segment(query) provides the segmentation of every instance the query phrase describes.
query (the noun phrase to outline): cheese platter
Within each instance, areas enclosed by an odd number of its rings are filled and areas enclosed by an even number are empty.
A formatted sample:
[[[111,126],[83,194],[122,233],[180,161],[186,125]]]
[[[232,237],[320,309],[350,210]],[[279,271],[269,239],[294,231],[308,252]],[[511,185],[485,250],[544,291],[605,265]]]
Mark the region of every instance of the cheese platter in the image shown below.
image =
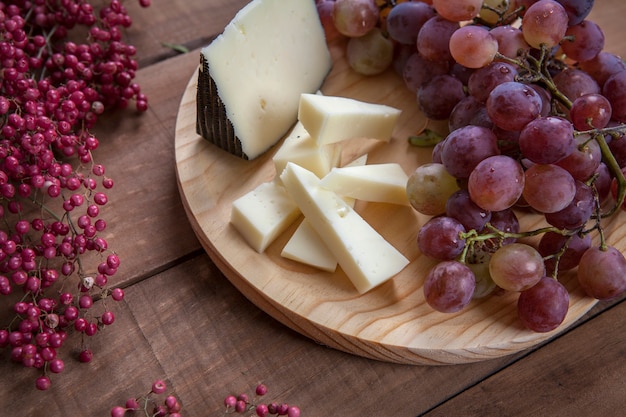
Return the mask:
[[[562,325],[552,332],[538,333],[526,329],[516,316],[516,293],[506,293],[473,300],[467,308],[457,313],[435,312],[424,300],[423,287],[425,275],[436,262],[419,253],[416,243],[417,231],[429,219],[410,207],[357,201],[355,208],[378,232],[410,260],[409,265],[389,281],[363,294],[357,292],[340,267],[333,272],[320,270],[283,257],[281,251],[297,227],[297,221],[261,254],[250,247],[230,222],[232,202],[264,182],[272,181],[277,175],[272,158],[279,145],[252,161],[241,159],[208,142],[196,132],[196,95],[198,74],[194,71],[183,94],[176,123],[175,143],[177,179],[184,207],[194,230],[204,249],[233,285],[258,307],[288,327],[320,344],[360,356],[395,363],[436,365],[474,362],[513,354],[540,344],[570,327],[595,305],[596,300],[584,295],[573,272],[564,275],[561,281],[570,292],[570,308]],[[334,64],[321,89],[322,94],[346,97],[392,106],[402,110],[392,138],[388,143],[363,139],[347,140],[342,149],[342,162],[348,162],[367,153],[369,163],[398,163],[408,173],[431,160],[431,149],[412,146],[406,138],[420,132],[427,126],[437,129],[419,110],[413,93],[406,88],[402,79],[391,69],[377,76],[361,76],[352,71],[345,59],[345,42],[337,41],[328,45]],[[612,217],[605,226],[605,232],[622,251],[625,243],[619,232],[620,215]],[[527,213],[519,213],[523,230],[542,225],[542,217]]]

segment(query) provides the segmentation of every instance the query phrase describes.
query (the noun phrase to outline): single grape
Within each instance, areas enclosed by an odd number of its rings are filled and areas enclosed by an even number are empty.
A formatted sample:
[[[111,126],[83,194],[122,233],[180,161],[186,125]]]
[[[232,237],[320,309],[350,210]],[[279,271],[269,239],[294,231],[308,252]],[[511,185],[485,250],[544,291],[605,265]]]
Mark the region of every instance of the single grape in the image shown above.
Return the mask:
[[[438,75],[448,74],[449,70],[449,61],[429,61],[424,59],[417,51],[409,56],[403,68],[402,74],[405,84],[410,91],[417,93],[418,89]]]
[[[601,129],[607,126],[612,116],[612,107],[608,99],[600,94],[592,93],[576,98],[573,102],[570,111],[570,118],[575,129],[581,131],[593,129]]]
[[[467,85],[469,94],[481,102],[486,102],[492,90],[497,86],[506,82],[513,82],[518,74],[517,69],[511,64],[503,62],[494,62],[473,72],[469,78]]]
[[[452,59],[450,52],[449,45],[450,39],[454,32],[460,27],[458,23],[447,20],[440,16],[435,16],[424,23],[418,34],[417,41],[417,51],[426,59],[432,61],[448,61]]]
[[[567,236],[554,232],[548,232],[543,234],[537,246],[537,250],[545,259],[544,263],[548,274],[553,274],[557,266],[557,260],[556,255],[559,255],[558,260],[558,272],[571,270],[577,266],[584,252],[591,247],[592,240],[590,234],[586,234],[582,236],[575,234],[571,236]]]
[[[600,300],[606,300],[614,298],[620,295],[626,291],[626,260],[621,252],[613,246],[609,246],[605,249],[597,246],[588,249],[581,257],[578,268],[578,281],[585,292],[590,296]]]
[[[561,47],[564,53],[571,59],[575,61],[588,61],[594,58],[603,50],[605,38],[601,29],[594,21],[585,20],[575,26],[570,26],[566,32],[566,39],[561,43]]]
[[[451,64],[449,74],[457,78],[465,85],[467,85],[469,78],[476,69],[469,68],[462,65],[458,63],[453,61]]]
[[[347,44],[346,51],[346,57],[349,64],[356,72],[365,75],[375,75],[383,72],[391,65],[393,58],[393,42],[378,28],[374,28],[363,36],[350,38]]]
[[[515,81],[511,82],[505,82],[498,85],[491,91],[486,102],[487,112],[494,124],[506,130],[519,131],[527,124],[539,116],[542,109],[542,100],[538,93],[532,88],[524,84]]]
[[[567,170],[575,180],[586,181],[596,172],[602,160],[602,156],[599,144],[594,140],[590,140],[589,135],[577,135],[575,138],[576,148],[570,155],[555,164]]]
[[[460,255],[465,245],[465,240],[460,236],[466,231],[462,224],[457,220],[446,216],[438,216],[430,219],[419,229],[417,239],[418,247],[423,254],[431,258],[439,260],[451,260]]]
[[[500,211],[512,207],[520,197],[524,188],[524,173],[520,164],[512,158],[502,155],[497,155],[486,158],[478,164],[469,176],[468,185],[468,190],[472,200],[480,207],[485,210],[494,211]]]
[[[418,33],[425,22],[436,15],[435,10],[429,5],[420,1],[410,1],[397,4],[392,8],[387,17],[387,30],[391,38],[397,42],[414,46],[416,45]]]
[[[460,311],[470,303],[475,287],[475,278],[471,269],[467,266],[457,261],[441,261],[429,271],[424,284],[424,295],[427,302],[432,308],[440,312],[448,313],[452,313]]]
[[[333,19],[336,29],[342,34],[349,37],[354,37],[363,36],[377,25],[379,18],[379,11],[374,0],[336,0],[333,11]]]
[[[607,98],[611,105],[612,109],[612,118],[621,123],[626,123],[626,70],[622,70],[609,77],[603,87],[602,91],[604,96]]]
[[[472,230],[481,231],[491,219],[491,212],[483,209],[478,206],[472,201],[468,191],[464,189],[461,189],[450,196],[446,205],[446,216],[453,218],[460,222],[467,231]]]
[[[459,189],[456,179],[451,175],[447,171],[443,165],[439,163],[428,163],[419,166],[408,178],[406,187],[408,200],[413,208],[419,212],[426,215],[437,215],[445,213],[446,203],[450,196]]]
[[[575,150],[576,144],[574,138],[574,130],[572,124],[567,120],[563,118],[555,116],[550,116],[546,117],[540,117],[529,122],[522,130],[519,137],[519,144],[521,152],[525,157],[538,164],[548,164],[555,163],[570,155]]]
[[[557,0],[564,8],[568,15],[568,24],[571,26],[576,25],[580,23],[588,16],[591,11],[594,4],[594,0]]]
[[[574,198],[576,191],[575,179],[564,169],[554,164],[541,165],[543,164],[536,164],[528,168],[525,172],[525,183],[523,192],[523,196],[526,202],[534,209],[543,213],[553,213],[562,210],[570,204]]]
[[[433,0],[433,6],[439,15],[448,20],[458,22],[470,20],[478,16],[482,6],[483,0]]]
[[[452,132],[460,128],[471,125],[476,126],[481,126],[489,129],[493,129],[493,123],[487,114],[486,108],[485,104],[479,101],[472,96],[466,96],[454,107],[448,120],[449,131]]]
[[[510,25],[505,25],[501,26],[498,26],[491,29],[491,33],[498,43],[498,51],[500,54],[513,59],[530,51],[530,47],[524,38],[522,31],[518,28]]]
[[[451,175],[459,179],[468,178],[478,163],[488,157],[500,154],[496,137],[490,129],[483,127],[470,125],[452,131],[446,138],[443,147],[441,156],[443,164]]]
[[[543,259],[540,253],[534,247],[518,242],[500,247],[491,257],[489,264],[489,268],[490,274],[494,282],[500,287],[508,291],[523,291],[532,287],[545,275],[545,268]]]
[[[606,51],[602,51],[594,58],[588,61],[579,62],[579,67],[593,78],[598,84],[602,88],[609,77],[616,73],[626,69],[626,63],[618,56],[612,53]]]
[[[553,0],[539,0],[530,6],[524,14],[522,21],[522,32],[526,41],[531,47],[539,49],[542,46],[549,48],[553,47],[559,44],[567,31],[569,19],[566,11],[561,4]]]
[[[520,225],[519,220],[513,209],[507,209],[499,211],[493,211],[491,214],[491,218],[489,224],[496,229],[502,232],[515,234],[520,232]],[[488,241],[486,243],[496,243],[496,247],[516,242],[518,240],[514,237],[507,237],[498,242]],[[484,232],[488,232],[488,230],[484,230]]]
[[[536,285],[520,293],[517,304],[518,317],[527,328],[533,331],[543,333],[551,331],[557,328],[564,320],[567,314],[569,307],[569,294],[566,288],[559,282],[555,279],[547,277],[543,277]]]
[[[445,145],[445,140],[444,140],[437,142],[433,148],[431,154],[431,158],[433,163],[442,164],[441,155],[443,148],[444,143]],[[447,174],[447,172],[444,166],[444,170]]]
[[[596,206],[595,199],[592,188],[588,185],[580,181],[576,181],[576,193],[571,203],[560,211],[545,214],[546,221],[553,226],[562,229],[574,230],[584,226],[591,217],[594,212]]]
[[[601,92],[601,90],[597,82],[589,75],[583,71],[576,68],[569,68],[560,72],[552,78],[557,89],[571,101],[573,101],[582,96],[590,94],[597,94]]]
[[[448,119],[453,109],[465,96],[464,86],[460,80],[448,74],[435,76],[418,90],[417,97],[419,106],[423,113],[429,118],[435,120],[443,120]]]
[[[551,115],[552,111],[552,96],[550,92],[545,88],[537,84],[528,84],[540,96],[542,103],[542,108],[540,112],[540,116],[545,117]]]
[[[480,68],[484,67],[493,61],[495,56],[498,51],[498,42],[494,36],[486,29],[480,26],[467,25],[460,28],[453,33],[450,39],[449,49],[452,56],[455,61],[464,66],[470,68]]]

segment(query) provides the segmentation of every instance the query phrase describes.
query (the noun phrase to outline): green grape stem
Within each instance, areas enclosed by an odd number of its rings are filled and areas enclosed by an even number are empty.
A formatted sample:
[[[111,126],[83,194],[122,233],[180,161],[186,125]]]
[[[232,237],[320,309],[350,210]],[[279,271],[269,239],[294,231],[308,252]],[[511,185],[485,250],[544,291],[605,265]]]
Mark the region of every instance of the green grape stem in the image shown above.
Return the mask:
[[[626,194],[626,179],[622,170],[610,149],[604,135],[601,131],[597,131],[593,136],[596,141],[599,145],[602,153],[603,158],[608,167],[615,177],[617,184],[617,193],[615,203],[608,212],[601,214],[602,218],[610,217],[622,207]],[[625,129],[623,125],[621,129]]]
[[[467,257],[470,251],[476,243],[496,239],[500,241],[510,238],[519,239],[540,235],[549,232],[554,232],[565,236],[575,234],[576,231],[563,230],[552,226],[548,226],[523,232],[507,232],[498,229],[489,223],[487,223],[484,227],[490,231],[482,234],[474,229],[460,234],[460,238],[465,240],[466,244],[460,256],[460,261],[464,263],[467,261]]]
[[[425,129],[423,132],[417,135],[413,135],[408,138],[409,143],[413,146],[422,147],[431,147],[444,140],[444,137],[436,132],[430,129]]]

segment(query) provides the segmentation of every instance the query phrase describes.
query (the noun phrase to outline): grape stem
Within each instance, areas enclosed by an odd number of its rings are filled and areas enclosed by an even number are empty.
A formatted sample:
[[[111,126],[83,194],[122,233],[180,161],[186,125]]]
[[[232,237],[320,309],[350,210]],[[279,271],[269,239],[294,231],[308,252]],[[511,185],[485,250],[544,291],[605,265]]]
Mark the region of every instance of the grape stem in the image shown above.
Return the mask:
[[[611,216],[623,205],[624,199],[626,196],[626,179],[623,172],[611,151],[606,141],[604,134],[598,132],[594,134],[594,138],[599,145],[606,164],[614,175],[617,182],[617,194],[615,203],[609,211],[601,215],[602,218],[606,218]]]
[[[466,244],[460,256],[460,261],[466,264],[467,257],[471,248],[477,243],[495,239],[502,241],[509,238],[518,239],[540,235],[549,232],[554,232],[566,236],[575,235],[577,231],[559,229],[553,226],[548,226],[524,232],[506,232],[498,229],[489,223],[484,226],[490,232],[482,234],[475,230],[474,229],[464,233],[459,234],[460,238],[465,240]]]
[[[430,129],[426,129],[418,135],[413,135],[408,138],[410,144],[414,146],[423,147],[431,147],[444,140],[444,137],[436,132]]]

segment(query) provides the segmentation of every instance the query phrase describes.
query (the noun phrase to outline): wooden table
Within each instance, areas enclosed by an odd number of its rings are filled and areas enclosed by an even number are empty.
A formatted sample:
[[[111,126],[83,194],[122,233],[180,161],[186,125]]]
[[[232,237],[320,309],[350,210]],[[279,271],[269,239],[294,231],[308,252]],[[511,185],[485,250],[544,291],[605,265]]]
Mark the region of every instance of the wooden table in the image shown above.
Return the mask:
[[[273,398],[300,406],[303,416],[560,416],[623,415],[626,398],[626,304],[623,299],[599,303],[580,322],[558,337],[530,351],[478,363],[435,367],[392,364],[365,359],[322,346],[285,327],[249,302],[227,280],[202,249],[187,220],[176,183],[174,155],[175,120],[182,93],[198,63],[199,49],[218,33],[247,0],[154,0],[151,8],[141,10],[135,0],[126,2],[135,23],[125,34],[129,42],[137,46],[140,65],[137,80],[149,98],[150,110],[141,116],[129,110],[104,117],[97,132],[101,144],[96,156],[116,182],[106,210],[109,246],[119,253],[123,263],[113,283],[125,288],[126,300],[113,306],[117,322],[88,342],[95,355],[89,366],[67,359],[65,373],[53,377],[53,387],[45,393],[34,389],[35,372],[8,362],[8,352],[2,352],[0,367],[0,415],[37,416],[107,416],[112,407],[149,390],[152,381],[162,378],[183,404],[183,416],[221,416],[225,395],[252,391],[258,382],[266,383]],[[601,24],[607,36],[606,50],[626,57],[626,40],[622,35],[626,4],[623,0],[598,0],[590,18]],[[179,55],[161,43],[186,45],[192,52]],[[78,337],[66,342],[79,344]]]

